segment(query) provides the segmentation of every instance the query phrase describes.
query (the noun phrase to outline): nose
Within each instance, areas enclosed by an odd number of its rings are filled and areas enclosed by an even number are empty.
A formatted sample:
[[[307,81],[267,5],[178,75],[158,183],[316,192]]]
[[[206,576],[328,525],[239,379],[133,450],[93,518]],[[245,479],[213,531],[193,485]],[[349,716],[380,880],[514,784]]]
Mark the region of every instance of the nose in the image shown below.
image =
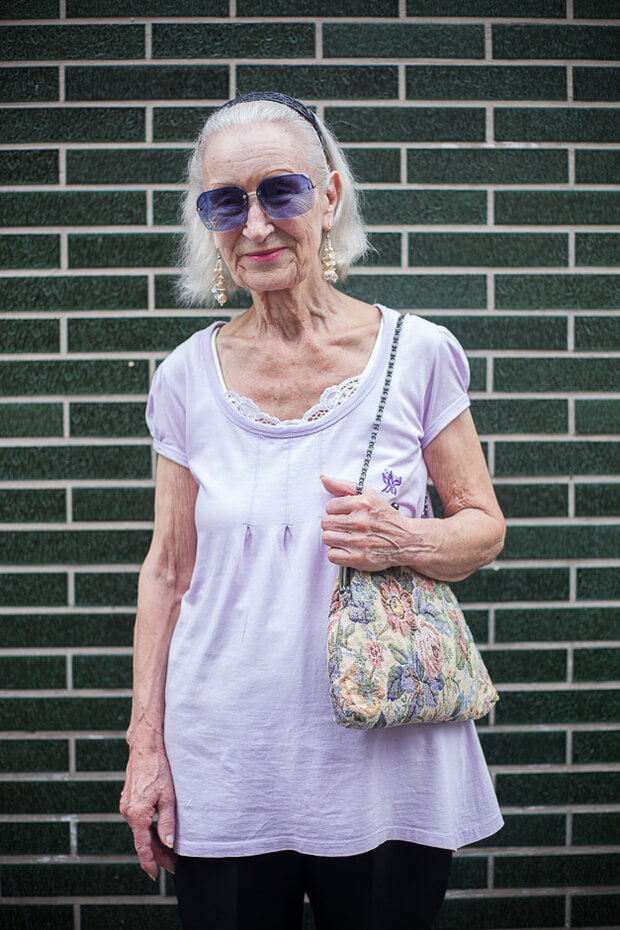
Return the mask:
[[[254,191],[253,193],[248,195],[249,199],[248,214],[246,222],[244,225],[244,233],[246,237],[254,241],[262,241],[274,228],[270,219],[261,207]]]

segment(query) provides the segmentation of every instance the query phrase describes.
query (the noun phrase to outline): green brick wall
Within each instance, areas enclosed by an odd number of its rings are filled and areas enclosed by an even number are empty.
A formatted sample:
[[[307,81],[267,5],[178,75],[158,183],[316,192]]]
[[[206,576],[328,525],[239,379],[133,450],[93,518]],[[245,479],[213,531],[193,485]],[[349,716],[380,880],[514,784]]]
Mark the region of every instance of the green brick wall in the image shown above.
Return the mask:
[[[458,854],[438,930],[620,926],[620,325],[620,104],[620,2],[614,0],[254,0],[4,0],[0,7],[3,68],[0,86],[0,560],[0,924],[8,929],[101,930],[178,928],[170,878],[152,884],[136,865],[130,834],[117,812],[126,754],[123,737],[129,714],[132,629],[138,568],[148,546],[152,514],[154,462],[142,414],[153,368],[176,344],[211,321],[213,313],[179,309],[173,292],[184,165],[196,131],[211,109],[239,91],[277,88],[304,98],[323,114],[344,144],[364,191],[364,213],[376,252],[344,285],[349,293],[443,321],[461,338],[471,361],[473,410],[509,528],[505,550],[497,563],[456,586],[501,693],[501,702],[479,729],[507,822],[502,833]]]

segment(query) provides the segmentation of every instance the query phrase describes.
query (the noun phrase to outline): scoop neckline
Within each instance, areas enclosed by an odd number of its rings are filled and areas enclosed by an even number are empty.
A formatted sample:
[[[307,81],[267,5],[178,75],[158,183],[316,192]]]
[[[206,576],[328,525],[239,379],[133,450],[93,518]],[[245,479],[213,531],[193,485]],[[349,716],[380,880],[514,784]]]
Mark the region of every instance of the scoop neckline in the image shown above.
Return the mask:
[[[223,385],[217,370],[213,354],[212,341],[215,337],[215,332],[224,325],[226,321],[215,321],[205,332],[207,338],[203,344],[203,361],[206,367],[212,394],[228,418],[245,431],[273,438],[287,438],[315,433],[331,427],[359,405],[372,389],[376,383],[379,373],[384,371],[386,355],[392,340],[394,325],[389,325],[391,313],[397,316],[396,311],[391,311],[379,304],[374,304],[380,312],[382,318],[376,340],[363,373],[361,382],[352,396],[317,420],[313,421],[289,422],[283,421],[279,424],[258,423],[247,418],[232,405],[226,395],[227,390]]]

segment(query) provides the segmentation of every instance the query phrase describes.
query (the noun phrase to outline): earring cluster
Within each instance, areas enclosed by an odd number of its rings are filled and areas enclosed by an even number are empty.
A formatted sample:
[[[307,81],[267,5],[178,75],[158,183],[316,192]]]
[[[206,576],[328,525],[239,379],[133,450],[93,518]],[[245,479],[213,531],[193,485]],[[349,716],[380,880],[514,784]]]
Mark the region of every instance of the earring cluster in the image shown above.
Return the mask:
[[[325,280],[334,284],[338,279],[338,275],[336,269],[336,263],[334,251],[329,232],[327,232],[324,245],[321,256],[322,270],[322,275]]]
[[[214,270],[213,281],[213,285],[211,291],[220,307],[222,306],[227,302],[228,298],[226,292],[226,286],[224,268],[221,253],[218,252],[218,255]]]

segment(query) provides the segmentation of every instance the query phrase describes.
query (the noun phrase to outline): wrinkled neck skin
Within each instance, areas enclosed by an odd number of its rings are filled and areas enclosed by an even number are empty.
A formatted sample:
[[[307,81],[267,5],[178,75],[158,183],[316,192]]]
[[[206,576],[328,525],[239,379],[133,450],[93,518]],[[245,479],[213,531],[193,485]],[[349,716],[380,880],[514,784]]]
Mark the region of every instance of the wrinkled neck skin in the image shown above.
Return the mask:
[[[320,274],[311,281],[306,280],[294,288],[282,290],[259,292],[252,292],[253,304],[244,316],[244,322],[253,329],[256,336],[280,339],[284,342],[297,342],[312,333],[316,334],[340,322],[337,318],[346,312],[349,299],[323,280]]]

